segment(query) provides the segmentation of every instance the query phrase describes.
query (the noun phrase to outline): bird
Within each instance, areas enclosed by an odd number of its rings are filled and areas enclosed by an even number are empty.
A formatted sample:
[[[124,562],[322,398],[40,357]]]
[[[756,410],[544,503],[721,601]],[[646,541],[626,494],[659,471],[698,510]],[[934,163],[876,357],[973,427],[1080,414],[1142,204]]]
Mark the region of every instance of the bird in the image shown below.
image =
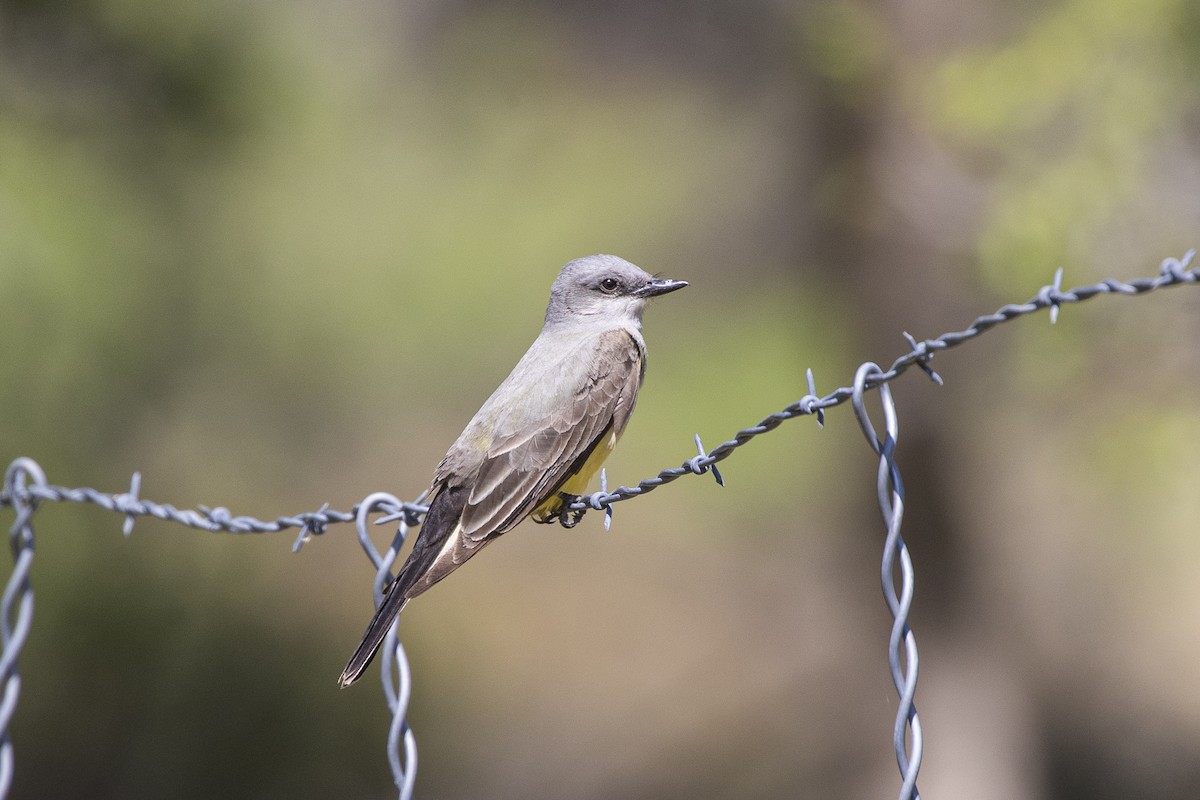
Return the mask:
[[[408,602],[441,580],[490,543],[529,516],[537,522],[573,524],[568,507],[583,493],[627,426],[646,371],[646,346],[641,332],[643,313],[648,300],[688,286],[686,281],[656,277],[616,255],[598,254],[573,260],[562,267],[552,285],[542,330],[512,371],[480,408],[437,466],[427,494],[428,510],[408,557],[397,574],[338,681],[343,688],[359,679]]]

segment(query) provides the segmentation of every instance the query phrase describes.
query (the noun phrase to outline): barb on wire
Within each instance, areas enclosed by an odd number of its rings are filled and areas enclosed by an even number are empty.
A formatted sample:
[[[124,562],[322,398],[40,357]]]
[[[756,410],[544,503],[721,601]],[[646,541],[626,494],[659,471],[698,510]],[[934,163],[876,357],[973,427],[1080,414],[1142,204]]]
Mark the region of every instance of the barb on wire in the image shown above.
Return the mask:
[[[877,499],[887,530],[881,570],[881,581],[886,602],[893,619],[888,651],[889,669],[900,700],[893,731],[893,744],[902,779],[899,800],[919,800],[916,782],[923,754],[922,728],[914,702],[918,671],[918,653],[915,636],[908,622],[914,595],[915,571],[901,532],[904,509],[904,492],[899,467],[894,456],[899,434],[898,417],[889,384],[878,384],[878,394],[885,416],[885,438],[879,438],[865,405],[865,393],[868,379],[881,373],[878,365],[868,362],[861,365],[856,373],[851,401],[855,415],[868,442],[879,458],[877,477]],[[894,586],[898,558],[900,575],[900,591]],[[901,658],[901,643],[905,649]]]
[[[818,428],[823,428],[825,421],[824,407],[820,405],[820,398],[816,395],[816,391],[814,375],[812,369],[808,368],[806,371],[806,379],[809,393],[796,402],[802,407],[806,409],[806,413],[810,414],[815,414],[817,422]]]
[[[725,483],[722,475],[717,467],[715,462],[708,461],[708,454],[705,450],[699,433],[696,433],[694,437],[695,444],[698,451],[697,456],[683,463],[690,473],[700,475],[711,471],[718,485],[724,487]]]
[[[1060,301],[1061,293],[1061,285],[1064,272],[1063,268],[1059,267],[1055,272],[1052,284],[1039,292],[1039,298],[1044,298],[1045,302],[1049,302],[1049,320],[1052,325],[1056,324],[1061,307]]]
[[[944,382],[940,375],[929,366],[929,361],[932,360],[934,354],[930,352],[925,342],[918,343],[909,332],[905,331],[901,334],[909,344],[912,352],[919,354],[916,361],[917,366],[936,384],[940,386],[944,385]]]
[[[133,472],[129,492],[114,497],[114,511],[125,512],[126,516],[123,526],[123,534],[127,539],[131,536],[136,519],[135,515],[129,512],[130,507],[136,507],[141,479],[141,472]]]
[[[606,469],[602,467],[600,471],[600,490],[589,495],[585,499],[591,509],[596,510],[603,510],[605,515],[603,524],[606,532],[610,532],[613,516],[613,508],[612,504],[604,505],[598,501],[608,493],[608,485]],[[573,527],[569,525],[565,527]]]

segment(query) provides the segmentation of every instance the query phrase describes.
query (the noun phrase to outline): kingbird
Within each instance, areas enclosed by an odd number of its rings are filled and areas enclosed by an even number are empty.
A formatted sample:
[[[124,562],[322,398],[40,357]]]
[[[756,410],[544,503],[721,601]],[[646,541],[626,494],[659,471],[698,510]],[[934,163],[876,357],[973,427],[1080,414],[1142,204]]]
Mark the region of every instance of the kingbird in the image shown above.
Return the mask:
[[[553,284],[542,331],[513,370],[478,411],[438,465],[428,494],[431,503],[414,545],[341,676],[343,688],[357,680],[373,658],[385,636],[407,603],[450,573],[492,541],[529,516],[543,524],[566,518],[567,507],[583,492],[617,442],[629,420],[645,372],[646,346],[640,329],[647,299],[686,287],[686,281],[656,278],[629,262],[612,255],[592,255],[564,265]]]

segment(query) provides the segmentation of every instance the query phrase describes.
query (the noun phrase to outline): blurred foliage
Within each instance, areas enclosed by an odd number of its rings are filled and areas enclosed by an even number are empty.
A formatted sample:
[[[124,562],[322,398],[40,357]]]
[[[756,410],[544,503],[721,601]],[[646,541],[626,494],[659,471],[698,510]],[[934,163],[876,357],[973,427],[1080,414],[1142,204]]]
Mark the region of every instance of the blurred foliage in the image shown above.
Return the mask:
[[[842,99],[852,102],[858,99],[875,97],[876,78],[885,67],[890,36],[881,15],[877,9],[861,2],[847,2],[843,1],[814,4],[811,14],[804,19],[802,28],[808,56],[807,60],[813,70],[840,86]]]
[[[1095,258],[1155,210],[1140,203],[1150,172],[1165,167],[1155,156],[1163,152],[1163,142],[1184,132],[1197,99],[1195,43],[1180,34],[1195,26],[1195,5],[1185,0],[1103,0],[1099,2],[1065,2],[1038,12],[1021,35],[998,49],[988,44],[978,51],[937,65],[937,122],[990,158],[995,176],[992,207],[979,239],[978,250],[983,276],[994,289],[1008,292],[1042,284],[1057,265],[1093,260],[1105,274],[1121,261]],[[1183,250],[1193,232],[1180,228],[1171,236]]]

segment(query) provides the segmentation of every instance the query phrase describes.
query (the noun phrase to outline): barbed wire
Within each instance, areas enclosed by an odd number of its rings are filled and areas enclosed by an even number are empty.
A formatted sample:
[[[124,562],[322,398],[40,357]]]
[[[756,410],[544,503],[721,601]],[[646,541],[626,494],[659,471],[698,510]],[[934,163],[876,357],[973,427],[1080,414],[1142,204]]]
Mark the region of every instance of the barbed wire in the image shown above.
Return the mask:
[[[601,489],[568,505],[570,511],[604,510],[608,529],[614,504],[637,497],[684,476],[711,473],[720,485],[724,480],[716,465],[753,439],[798,416],[813,416],[823,426],[825,410],[850,401],[867,441],[880,459],[877,477],[878,502],[887,529],[881,571],[884,597],[893,621],[888,648],[888,666],[900,700],[893,731],[893,744],[902,779],[899,800],[919,800],[916,782],[923,754],[923,734],[914,701],[918,670],[918,649],[908,619],[914,596],[915,567],[900,532],[904,507],[903,485],[895,454],[899,420],[888,384],[915,365],[940,385],[943,380],[928,364],[937,353],[976,338],[996,326],[1047,308],[1054,323],[1062,305],[1081,302],[1102,294],[1139,295],[1162,288],[1200,283],[1200,272],[1189,267],[1195,251],[1188,251],[1182,259],[1165,258],[1157,276],[1124,282],[1113,279],[1062,291],[1062,269],[1026,303],[1010,304],[974,320],[967,328],[920,341],[904,332],[911,349],[884,369],[869,361],[860,366],[851,385],[817,397],[813,372],[807,370],[808,394],[707,452],[696,434],[697,455],[636,484],[608,491],[606,474],[601,474]],[[427,508],[420,499],[409,503],[386,493],[372,493],[346,513],[330,509],[327,503],[315,511],[265,520],[234,514],[224,507],[183,509],[139,498],[140,473],[133,474],[129,491],[111,494],[88,488],[72,489],[50,485],[38,463],[22,456],[8,466],[0,496],[0,507],[11,506],[16,514],[9,535],[15,563],[0,602],[0,800],[11,789],[14,760],[9,727],[21,689],[16,662],[32,624],[33,592],[29,578],[34,549],[33,517],[41,502],[89,503],[124,516],[123,533],[130,536],[137,518],[148,516],[202,530],[246,534],[300,529],[293,550],[334,524],[355,522],[360,544],[377,571],[373,586],[376,606],[392,576],[391,569],[411,527],[418,525]],[[382,676],[386,701],[392,716],[387,742],[388,759],[401,800],[412,798],[417,756],[415,737],[405,719],[411,691],[410,667],[393,625],[382,647]],[[398,523],[388,550],[380,554],[368,534],[369,516],[383,514],[374,524]],[[865,393],[877,389],[885,416],[885,436],[880,439],[865,408]]]

